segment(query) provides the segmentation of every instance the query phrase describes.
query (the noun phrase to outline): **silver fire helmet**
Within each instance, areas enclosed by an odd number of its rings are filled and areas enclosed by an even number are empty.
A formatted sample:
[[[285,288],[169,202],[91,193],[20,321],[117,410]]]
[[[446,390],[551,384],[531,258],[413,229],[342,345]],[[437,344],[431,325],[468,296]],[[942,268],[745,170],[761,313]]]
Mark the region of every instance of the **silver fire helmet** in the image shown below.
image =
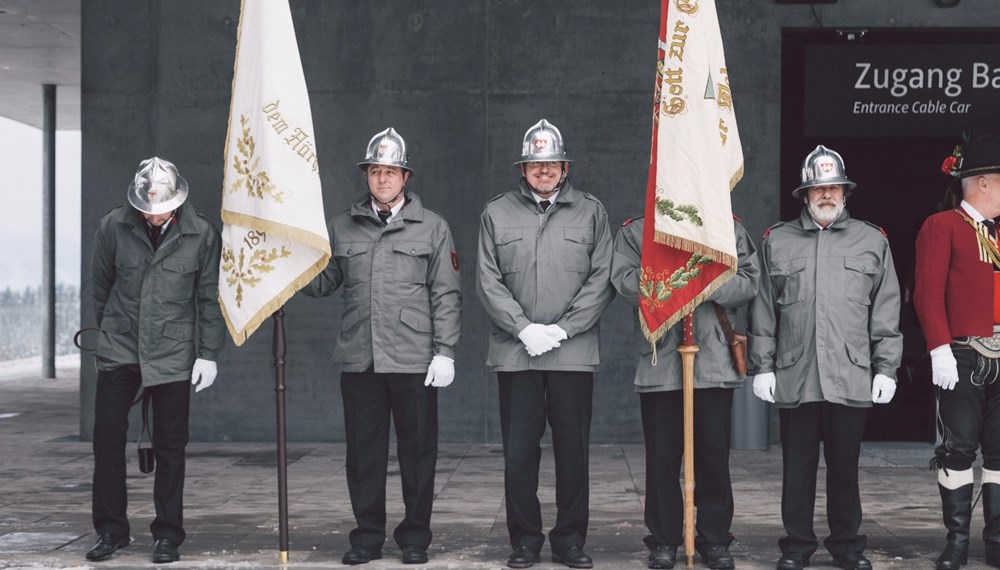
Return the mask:
[[[856,184],[847,178],[844,163],[840,154],[819,144],[803,161],[800,186],[793,191],[793,196],[797,198],[803,197],[804,191],[811,187],[825,185],[843,185],[845,197],[852,191]]]
[[[184,178],[180,176],[174,164],[157,157],[153,157],[142,161],[128,189],[128,200],[132,207],[143,213],[155,215],[171,212],[181,206],[188,196],[189,190],[188,184]]]
[[[415,171],[407,165],[408,159],[405,140],[391,127],[374,135],[368,144],[365,159],[357,164],[363,171],[367,171],[368,165],[376,164],[399,167],[408,171],[413,175]]]
[[[530,162],[548,162],[552,161],[567,162],[574,162],[567,156],[562,136],[558,128],[544,118],[527,130],[524,136],[522,147],[522,157],[514,163],[515,166]]]

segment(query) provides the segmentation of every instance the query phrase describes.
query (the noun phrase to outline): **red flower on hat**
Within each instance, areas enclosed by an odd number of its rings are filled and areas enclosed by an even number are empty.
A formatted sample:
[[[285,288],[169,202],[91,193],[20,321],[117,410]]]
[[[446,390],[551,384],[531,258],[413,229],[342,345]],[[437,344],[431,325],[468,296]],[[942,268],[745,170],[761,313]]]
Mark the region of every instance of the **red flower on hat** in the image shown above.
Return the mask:
[[[961,146],[956,146],[953,151],[951,156],[948,156],[941,165],[942,172],[950,176],[957,177],[960,175],[960,171],[962,159],[962,150]]]

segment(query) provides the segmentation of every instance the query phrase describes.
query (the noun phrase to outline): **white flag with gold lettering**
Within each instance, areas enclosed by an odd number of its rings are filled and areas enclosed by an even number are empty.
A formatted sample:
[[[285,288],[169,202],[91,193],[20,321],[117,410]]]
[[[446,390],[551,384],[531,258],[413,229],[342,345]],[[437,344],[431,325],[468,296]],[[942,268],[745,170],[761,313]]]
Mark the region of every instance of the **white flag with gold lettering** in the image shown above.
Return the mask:
[[[287,0],[244,0],[241,9],[227,139],[221,216],[224,223],[219,285],[219,297],[226,323],[236,346],[241,345],[266,319],[327,266],[331,251],[325,220],[311,110],[289,6]]]

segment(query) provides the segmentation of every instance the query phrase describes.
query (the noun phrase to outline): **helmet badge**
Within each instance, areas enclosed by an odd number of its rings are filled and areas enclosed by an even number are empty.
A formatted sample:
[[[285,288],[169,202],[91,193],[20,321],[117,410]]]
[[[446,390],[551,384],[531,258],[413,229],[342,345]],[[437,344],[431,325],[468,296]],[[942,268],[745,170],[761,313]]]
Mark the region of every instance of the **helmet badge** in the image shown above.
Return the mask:
[[[534,145],[537,150],[543,150],[548,144],[548,140],[543,138],[536,138],[534,141]]]

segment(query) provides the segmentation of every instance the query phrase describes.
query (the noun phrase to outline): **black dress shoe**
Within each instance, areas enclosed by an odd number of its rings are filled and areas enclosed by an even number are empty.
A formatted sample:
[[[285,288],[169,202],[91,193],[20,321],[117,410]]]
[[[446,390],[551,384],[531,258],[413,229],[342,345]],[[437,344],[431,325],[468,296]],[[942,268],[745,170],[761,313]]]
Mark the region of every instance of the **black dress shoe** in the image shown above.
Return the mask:
[[[677,545],[662,545],[651,550],[648,559],[648,568],[653,569],[673,569],[676,562]]]
[[[382,554],[381,549],[377,549],[360,544],[354,546],[342,557],[342,563],[346,565],[354,565],[365,564],[373,560],[377,560],[382,558]]]
[[[809,559],[798,553],[789,553],[782,556],[779,560],[776,566],[777,570],[802,570],[803,567],[809,566]]]
[[[109,533],[100,533],[98,539],[94,546],[86,553],[86,559],[93,561],[102,561],[108,559],[116,551],[129,545],[131,540],[128,536],[123,537],[119,536],[115,536]]]
[[[714,570],[727,570],[735,568],[735,562],[727,547],[721,544],[713,544],[707,546],[699,551],[703,564],[708,568]]]
[[[872,570],[871,562],[864,556],[862,552],[849,552],[842,557],[834,557],[834,561],[836,565],[846,570]]]
[[[580,547],[575,545],[557,553],[553,551],[552,558],[552,562],[561,563],[571,568],[593,568],[593,560],[587,555],[586,555]]]
[[[428,562],[428,556],[426,549],[416,546],[410,545],[402,546],[401,560],[403,564],[424,564]]]
[[[152,558],[152,563],[168,563],[180,560],[180,555],[178,551],[178,546],[167,539],[160,539],[155,542]]]
[[[528,546],[523,545],[516,548],[509,557],[506,565],[511,568],[529,568],[535,563],[541,562],[540,555]]]

